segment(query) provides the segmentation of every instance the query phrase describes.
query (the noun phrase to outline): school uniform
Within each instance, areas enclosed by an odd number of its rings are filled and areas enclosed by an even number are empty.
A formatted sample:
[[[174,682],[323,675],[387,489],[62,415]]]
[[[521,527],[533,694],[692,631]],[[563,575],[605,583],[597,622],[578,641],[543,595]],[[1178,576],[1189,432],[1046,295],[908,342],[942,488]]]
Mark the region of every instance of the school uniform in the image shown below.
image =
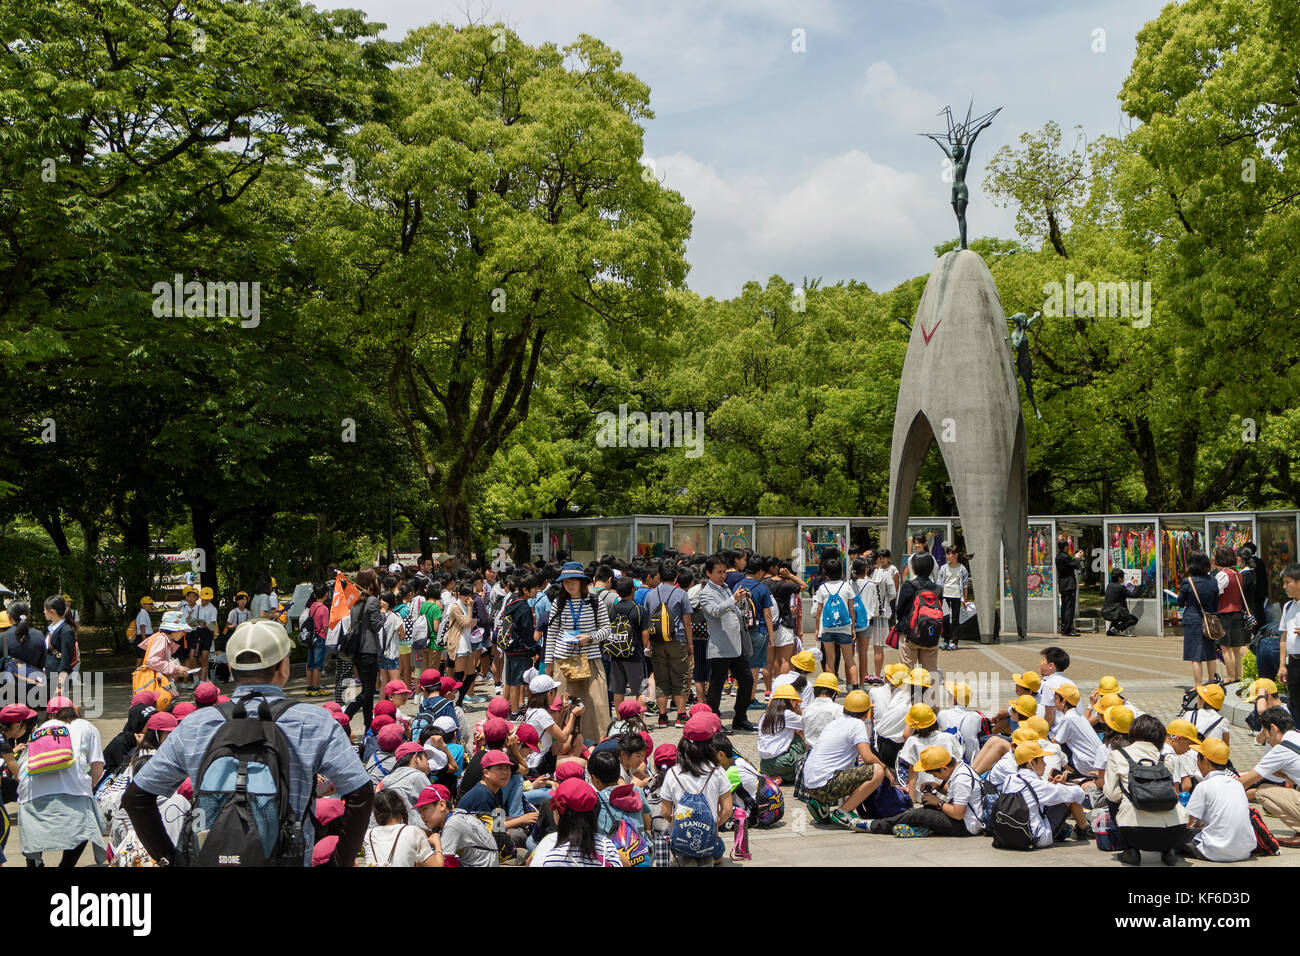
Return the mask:
[[[1216,710],[1206,707],[1199,707],[1193,711],[1184,712],[1183,719],[1187,719],[1195,725],[1199,736],[1203,739],[1207,737],[1223,740],[1224,734],[1230,730],[1230,726],[1226,717]]]
[[[1037,847],[1051,846],[1069,815],[1068,804],[1083,802],[1085,792],[1077,785],[1053,783],[1039,776],[1027,767],[1021,767],[1010,776],[999,789],[1003,793],[1026,791],[1025,798],[1029,813],[1031,830]]]
[[[1084,774],[1098,768],[1098,761],[1104,766],[1106,755],[1095,728],[1088,722],[1079,708],[1075,707],[1063,713],[1058,713],[1057,718],[1052,727],[1051,738],[1068,752],[1070,765],[1077,771]]]
[[[198,627],[192,635],[192,643],[197,653],[213,650],[212,649],[218,615],[217,605],[210,603],[200,603],[195,610],[195,617],[198,623]]]
[[[911,686],[905,684],[892,689],[892,694],[878,707],[873,696],[872,717],[875,743],[872,749],[886,766],[893,767],[903,744],[903,735],[905,727],[905,716],[911,704]],[[875,694],[876,690],[887,690],[883,688],[874,688],[871,694]]]
[[[985,826],[981,820],[983,795],[977,776],[967,762],[961,761],[943,787],[943,802],[965,808],[961,819],[954,819],[938,808],[918,807],[879,821],[878,828],[882,831],[887,831],[900,824],[915,827],[923,827],[931,831],[934,835],[956,837],[981,834]]]
[[[1249,803],[1244,789],[1236,778],[1222,771],[1211,771],[1192,792],[1187,808],[1188,815],[1201,823],[1201,828],[1191,831],[1187,846],[1195,855],[1207,860],[1219,862],[1247,861],[1256,847],[1256,838],[1249,810]]]
[[[956,705],[952,707],[939,711],[937,715],[938,725],[944,730],[958,737],[963,747],[963,760],[972,761],[979,748],[979,734],[982,722],[979,712],[964,705]]]
[[[135,619],[136,627],[136,637],[140,639],[150,636],[153,632],[153,628],[149,611],[142,607],[139,611]]]

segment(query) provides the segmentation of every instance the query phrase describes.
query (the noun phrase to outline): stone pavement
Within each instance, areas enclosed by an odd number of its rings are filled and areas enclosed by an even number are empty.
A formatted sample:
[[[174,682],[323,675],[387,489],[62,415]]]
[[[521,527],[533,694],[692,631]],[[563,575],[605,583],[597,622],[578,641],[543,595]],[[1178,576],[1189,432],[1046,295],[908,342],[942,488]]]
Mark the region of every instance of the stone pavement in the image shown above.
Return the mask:
[[[966,680],[976,691],[978,706],[987,713],[1005,707],[1012,694],[1011,673],[1038,669],[1040,648],[1052,644],[1063,647],[1073,658],[1068,674],[1087,696],[1103,674],[1115,675],[1136,705],[1166,722],[1176,716],[1184,691],[1191,686],[1191,666],[1181,661],[1181,642],[1178,638],[1034,635],[1025,641],[991,645],[963,644],[958,651],[940,652],[940,668],[947,677]],[[986,838],[929,838],[904,840],[888,836],[857,834],[815,825],[786,786],[787,812],[781,823],[773,829],[751,831],[750,848],[754,858],[745,866],[853,866],[866,864],[900,866],[1022,866],[1031,860],[1035,865],[1119,867],[1115,855],[1097,851],[1094,844],[1070,843],[1034,852],[1033,856],[994,849]],[[129,704],[129,684],[111,684],[105,688],[103,714],[94,720],[106,743],[121,730]],[[1263,751],[1246,729],[1235,725],[1229,735],[1234,764],[1242,772],[1253,768]],[[1284,866],[1300,864],[1300,850],[1283,849],[1281,856],[1227,866]],[[756,735],[739,733],[732,738],[739,752],[757,765]],[[22,866],[14,804],[7,807],[16,825],[8,844],[8,866]],[[651,730],[655,743],[678,743],[682,732],[672,728]],[[304,680],[296,675],[287,686],[290,696],[301,698]],[[724,727],[730,726],[733,699],[724,697],[722,706]],[[484,713],[486,704],[466,704],[470,717]],[[1198,861],[1181,861],[1179,866],[1225,866]],[[1277,821],[1267,818],[1280,836],[1288,833]],[[57,854],[46,854],[47,866],[57,863]],[[761,711],[750,711],[750,721],[757,723]],[[86,851],[81,865],[90,865],[93,857]],[[895,659],[896,652],[887,650],[887,661]],[[359,714],[353,726],[362,727]]]

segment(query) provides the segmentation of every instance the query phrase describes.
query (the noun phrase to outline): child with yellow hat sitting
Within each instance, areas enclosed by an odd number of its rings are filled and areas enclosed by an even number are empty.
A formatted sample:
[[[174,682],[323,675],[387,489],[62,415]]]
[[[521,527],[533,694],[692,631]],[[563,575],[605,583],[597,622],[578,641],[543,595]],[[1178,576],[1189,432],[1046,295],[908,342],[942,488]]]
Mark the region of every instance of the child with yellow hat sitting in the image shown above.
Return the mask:
[[[907,666],[901,663],[894,663],[885,666],[882,673],[886,684],[870,688],[869,696],[872,706],[872,721],[874,736],[874,749],[886,766],[894,767],[904,741],[905,716],[912,701],[912,685],[903,682],[910,672]]]
[[[983,788],[978,777],[967,763],[943,746],[935,744],[921,750],[913,766],[914,770],[938,781],[938,786],[928,786],[920,799],[922,805],[891,817],[868,821],[868,832],[881,834],[892,833],[897,837],[907,838],[934,835],[955,837],[981,834],[984,828]]]
[[[953,758],[963,759],[964,749],[959,737],[939,729],[937,717],[930,705],[918,702],[911,705],[905,717],[905,740],[896,761],[896,776],[901,781],[906,778],[909,793],[914,803],[918,798],[918,789],[921,783],[921,770],[915,767],[922,750],[933,745],[943,747]]]
[[[770,686],[772,694],[779,686],[790,685],[798,692],[804,709],[812,704],[813,698],[811,683],[812,675],[817,669],[816,659],[811,651],[803,650],[793,656],[790,661],[791,670],[774,678]]]
[[[1229,748],[1224,742],[1211,738],[1192,745],[1191,750],[1197,756],[1197,770],[1202,779],[1193,791],[1187,805],[1189,819],[1187,841],[1178,849],[1186,855],[1215,862],[1235,862],[1249,860],[1256,847],[1257,841],[1246,793],[1238,780],[1228,770]]]
[[[1200,743],[1200,738],[1193,723],[1182,719],[1175,719],[1166,726],[1166,741],[1161,749],[1162,756],[1173,774],[1181,792],[1190,792],[1201,777],[1198,767],[1197,753],[1191,749],[1193,745]]]
[[[1195,687],[1196,703],[1192,709],[1183,712],[1180,717],[1193,723],[1202,739],[1208,738],[1219,739],[1228,745],[1230,736],[1226,717],[1220,713],[1225,699],[1225,693],[1223,685],[1215,683]]]
[[[1090,839],[1093,834],[1082,805],[1085,795],[1082,787],[1065,783],[1065,771],[1048,772],[1046,762],[1049,755],[1038,740],[1017,744],[1012,754],[1017,770],[1005,779],[1000,788],[1000,794],[1024,793],[1029,815],[1030,835],[1034,846],[1045,847],[1066,836],[1070,817],[1074,820],[1074,838],[1080,840]],[[996,824],[994,824],[995,846],[1000,845]]]
[[[771,777],[778,786],[786,780],[793,780],[805,752],[802,730],[802,701],[799,693],[791,684],[783,684],[774,688],[759,726],[757,746],[761,772]]]
[[[822,731],[830,722],[843,715],[843,707],[836,700],[839,690],[839,682],[835,674],[826,671],[817,676],[813,684],[813,702],[803,709],[803,734],[806,747],[810,747],[815,744]]]
[[[865,832],[868,821],[856,818],[852,813],[874,792],[892,778],[886,766],[871,748],[868,724],[872,706],[869,696],[860,689],[848,693],[844,703],[844,715],[827,725],[814,748],[808,753],[803,772],[803,785],[807,793],[807,806],[814,819],[822,823],[833,822],[847,829]]]

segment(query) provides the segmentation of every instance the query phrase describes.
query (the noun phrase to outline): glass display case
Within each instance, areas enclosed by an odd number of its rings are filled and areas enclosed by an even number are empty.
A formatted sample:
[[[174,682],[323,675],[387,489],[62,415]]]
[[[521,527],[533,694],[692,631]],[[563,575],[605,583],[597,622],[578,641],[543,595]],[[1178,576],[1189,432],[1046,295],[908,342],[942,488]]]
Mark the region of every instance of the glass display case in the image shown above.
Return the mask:
[[[840,523],[801,522],[799,524],[799,542],[802,552],[804,567],[801,575],[806,578],[818,572],[823,557],[828,555],[843,558],[847,551],[848,537],[848,522]]]
[[[798,544],[798,523],[794,519],[771,521],[757,519],[755,529],[755,550],[765,556],[772,556],[788,560]]]
[[[1158,574],[1159,548],[1155,519],[1119,518],[1105,521],[1107,575],[1116,570],[1121,571],[1128,594],[1128,610],[1139,619],[1133,633],[1154,637],[1161,633],[1161,604]]]
[[[1055,574],[1055,531],[1052,523],[1031,521],[1028,525],[1027,536],[1027,563],[1026,568],[1027,596],[1031,599],[1053,598]],[[1011,583],[1009,567],[1004,558],[1003,567],[1004,597],[1011,598]]]
[[[673,546],[680,554],[696,554],[708,551],[709,525],[707,519],[683,518],[673,518],[672,536]]]
[[[754,549],[754,521],[739,521],[732,519],[710,520],[710,540],[713,552]]]
[[[635,555],[645,558],[661,558],[665,550],[671,546],[672,536],[672,524],[665,521],[653,521],[637,519],[635,523],[635,532],[636,536]]]
[[[1256,541],[1253,516],[1247,515],[1234,515],[1228,516],[1214,515],[1206,517],[1205,524],[1208,552],[1212,559],[1217,548],[1226,547],[1236,550],[1248,541]]]
[[[1255,540],[1259,547],[1258,555],[1264,563],[1269,581],[1269,600],[1283,605],[1287,599],[1282,587],[1281,571],[1287,566],[1295,562],[1297,553],[1296,515],[1262,516],[1257,517],[1257,528],[1259,537]]]
[[[1160,519],[1160,552],[1162,624],[1165,633],[1182,635],[1182,611],[1176,605],[1176,598],[1182,582],[1188,575],[1188,563],[1192,554],[1206,551],[1205,527],[1203,517],[1173,517]]]

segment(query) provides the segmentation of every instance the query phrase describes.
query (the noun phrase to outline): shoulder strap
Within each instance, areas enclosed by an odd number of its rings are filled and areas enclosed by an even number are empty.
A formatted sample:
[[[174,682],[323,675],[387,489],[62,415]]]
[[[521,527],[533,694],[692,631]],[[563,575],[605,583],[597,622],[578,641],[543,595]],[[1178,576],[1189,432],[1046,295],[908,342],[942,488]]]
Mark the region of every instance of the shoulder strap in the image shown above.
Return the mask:
[[[393,844],[386,862],[386,866],[391,866],[397,848],[403,833],[408,826],[407,824],[403,824],[399,829],[395,835]],[[372,853],[373,851],[373,843],[372,845]]]
[[[1300,755],[1300,746],[1291,741],[1283,740],[1279,744],[1279,745]]]
[[[1201,734],[1202,737],[1214,730],[1219,724],[1223,722],[1224,717],[1221,715],[1206,728]]]
[[[1187,580],[1199,607],[1203,617],[1205,613],[1200,597],[1194,582],[1190,576],[1189,576]]]

